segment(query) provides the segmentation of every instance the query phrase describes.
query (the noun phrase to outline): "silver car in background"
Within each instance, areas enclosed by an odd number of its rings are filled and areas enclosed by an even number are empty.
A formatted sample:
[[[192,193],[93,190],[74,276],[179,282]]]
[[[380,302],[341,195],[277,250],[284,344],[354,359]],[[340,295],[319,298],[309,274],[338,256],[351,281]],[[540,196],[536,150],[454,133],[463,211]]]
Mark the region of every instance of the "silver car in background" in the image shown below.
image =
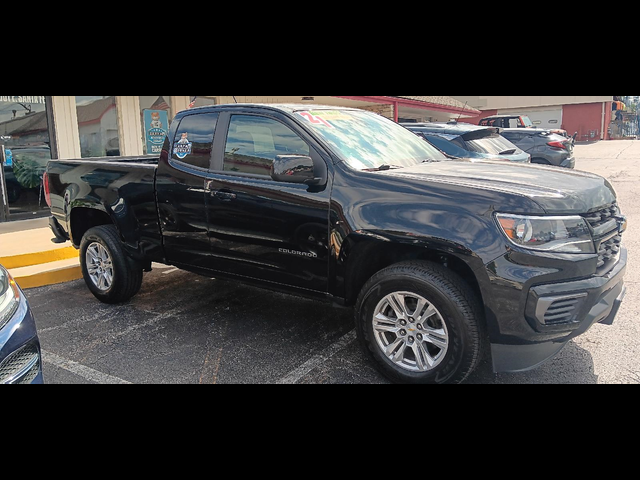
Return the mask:
[[[482,160],[494,160],[509,161],[519,163],[530,163],[531,156],[502,136],[499,128],[473,125],[464,123],[452,122],[448,123],[402,123],[403,126],[430,143],[444,153],[452,157]]]
[[[574,155],[574,140],[561,135],[556,134],[548,130],[516,128],[502,129],[501,134],[510,141],[524,151],[531,155],[532,158],[531,163],[574,169],[576,161]]]

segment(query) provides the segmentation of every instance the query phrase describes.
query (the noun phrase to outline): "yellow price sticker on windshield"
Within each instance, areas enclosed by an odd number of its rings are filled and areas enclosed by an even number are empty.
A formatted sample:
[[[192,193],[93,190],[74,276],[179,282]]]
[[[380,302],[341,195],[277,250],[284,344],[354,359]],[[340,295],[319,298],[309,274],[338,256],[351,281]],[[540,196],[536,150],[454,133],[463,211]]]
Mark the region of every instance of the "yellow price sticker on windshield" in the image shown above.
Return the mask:
[[[318,111],[310,111],[309,113],[317,117],[323,118],[328,121],[341,120],[350,120],[350,116],[346,115],[341,111],[323,110]]]

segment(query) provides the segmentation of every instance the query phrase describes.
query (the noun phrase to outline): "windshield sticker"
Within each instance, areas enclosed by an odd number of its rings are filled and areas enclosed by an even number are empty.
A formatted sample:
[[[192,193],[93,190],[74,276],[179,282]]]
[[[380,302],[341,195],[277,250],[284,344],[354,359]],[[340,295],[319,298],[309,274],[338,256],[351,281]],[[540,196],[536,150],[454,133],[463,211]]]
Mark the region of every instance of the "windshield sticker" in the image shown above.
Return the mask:
[[[177,143],[174,147],[174,153],[177,158],[181,159],[185,158],[192,153],[192,143],[188,139],[188,133],[183,133],[181,140],[177,142]]]
[[[323,125],[328,127],[333,128],[333,126],[320,116],[312,114],[311,112],[298,112],[298,114],[314,125]]]
[[[322,118],[326,120],[351,120],[351,117],[347,115],[342,111],[320,110],[322,111],[310,111],[309,113],[314,116]]]

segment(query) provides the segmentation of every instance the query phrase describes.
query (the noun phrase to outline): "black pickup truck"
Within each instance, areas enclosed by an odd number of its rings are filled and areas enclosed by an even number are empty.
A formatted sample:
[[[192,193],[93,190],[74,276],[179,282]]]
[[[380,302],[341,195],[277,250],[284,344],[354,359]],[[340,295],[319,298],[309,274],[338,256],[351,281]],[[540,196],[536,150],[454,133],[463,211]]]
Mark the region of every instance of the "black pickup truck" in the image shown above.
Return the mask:
[[[535,166],[449,159],[408,130],[376,114],[348,108],[283,105],[229,105],[193,109],[177,114],[159,159],[154,157],[50,161],[45,178],[45,191],[52,210],[51,225],[58,241],[69,239],[79,249],[85,280],[92,293],[103,303],[126,302],[139,291],[144,273],[157,261],[201,274],[241,281],[355,307],[356,329],[368,356],[391,380],[413,383],[451,383],[463,381],[478,364],[484,351],[490,351],[495,371],[525,371],[556,355],[569,341],[597,323],[612,324],[625,293],[626,250],[620,243],[626,225],[610,183],[597,175]]]

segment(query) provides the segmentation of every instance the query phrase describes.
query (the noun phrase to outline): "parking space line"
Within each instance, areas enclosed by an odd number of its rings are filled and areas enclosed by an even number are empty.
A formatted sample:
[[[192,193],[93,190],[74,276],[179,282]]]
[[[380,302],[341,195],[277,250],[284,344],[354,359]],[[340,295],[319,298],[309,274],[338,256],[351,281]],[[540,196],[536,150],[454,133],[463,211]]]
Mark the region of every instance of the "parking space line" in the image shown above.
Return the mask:
[[[180,270],[179,268],[174,268],[167,270],[161,273],[164,275],[170,274]]]
[[[346,347],[356,339],[356,334],[355,330],[352,330],[337,341],[318,354],[315,355],[301,366],[291,372],[280,380],[277,384],[295,384],[310,372],[331,358],[336,354]]]
[[[116,377],[103,373],[73,361],[65,359],[53,353],[43,350],[42,351],[43,362],[47,363],[68,371],[87,380],[100,384],[130,384],[132,383]]]

